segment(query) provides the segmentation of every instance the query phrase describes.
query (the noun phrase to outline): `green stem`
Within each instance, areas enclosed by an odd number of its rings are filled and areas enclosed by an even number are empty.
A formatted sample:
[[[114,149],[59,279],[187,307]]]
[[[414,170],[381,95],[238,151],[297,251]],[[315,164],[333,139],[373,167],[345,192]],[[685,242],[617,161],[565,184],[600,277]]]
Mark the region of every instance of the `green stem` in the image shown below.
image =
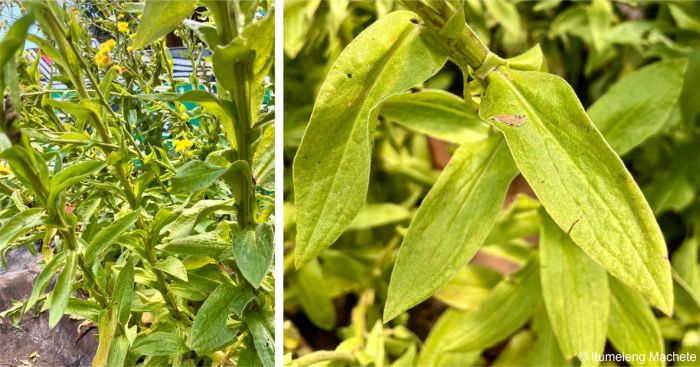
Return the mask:
[[[321,362],[330,361],[337,361],[352,362],[356,359],[350,354],[345,352],[335,351],[317,351],[305,355],[295,360],[294,364],[299,367],[304,367],[313,365]]]

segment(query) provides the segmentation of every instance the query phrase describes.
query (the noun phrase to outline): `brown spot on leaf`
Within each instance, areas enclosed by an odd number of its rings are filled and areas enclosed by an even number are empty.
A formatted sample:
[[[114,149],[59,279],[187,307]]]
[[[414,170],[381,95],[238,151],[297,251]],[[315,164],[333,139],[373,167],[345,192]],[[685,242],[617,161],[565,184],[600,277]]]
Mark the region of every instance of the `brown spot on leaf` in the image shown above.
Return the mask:
[[[521,114],[516,114],[512,115],[496,115],[491,117],[491,119],[500,122],[505,123],[511,126],[521,126],[525,124],[526,120],[526,116]]]

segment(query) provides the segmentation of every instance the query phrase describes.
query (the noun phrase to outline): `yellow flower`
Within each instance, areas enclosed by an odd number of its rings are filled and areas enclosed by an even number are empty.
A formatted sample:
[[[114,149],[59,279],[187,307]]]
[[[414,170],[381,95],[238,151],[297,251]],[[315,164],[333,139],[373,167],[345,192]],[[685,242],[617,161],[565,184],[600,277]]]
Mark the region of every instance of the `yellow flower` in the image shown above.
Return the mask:
[[[105,67],[110,65],[111,64],[111,60],[108,54],[108,51],[102,50],[101,50],[96,53],[95,58],[95,64],[99,67]]]
[[[9,167],[8,168],[3,160],[1,163],[0,161],[0,177],[5,176],[7,176],[11,174],[11,171]]]
[[[175,139],[173,142],[176,152],[180,153],[185,150],[193,146],[193,142],[189,140],[185,139]]]
[[[127,22],[118,22],[118,30],[120,33],[127,34],[129,33],[129,26]]]
[[[135,32],[129,35],[130,39],[134,40],[136,38],[137,34],[137,32]]]
[[[114,39],[110,39],[100,44],[99,49],[101,50],[99,51],[103,51],[106,53],[110,52],[116,46],[116,42]]]

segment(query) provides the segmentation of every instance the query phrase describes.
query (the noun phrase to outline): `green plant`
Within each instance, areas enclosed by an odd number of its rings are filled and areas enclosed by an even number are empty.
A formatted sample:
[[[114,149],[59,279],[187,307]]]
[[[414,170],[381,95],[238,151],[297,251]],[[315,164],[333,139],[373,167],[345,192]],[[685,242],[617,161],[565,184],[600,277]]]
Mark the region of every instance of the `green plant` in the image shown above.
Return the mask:
[[[288,58],[326,61],[325,79],[303,74],[303,66],[293,69],[287,85],[318,90],[312,111],[305,105],[290,113],[293,125],[285,128],[289,156],[293,155],[293,191],[287,192],[286,238],[295,238],[286,248],[285,309],[291,316],[300,310],[319,329],[334,330],[337,318],[336,308],[351,309],[352,299],[339,296],[371,289],[378,300],[361,322],[353,318],[349,328],[336,331],[342,341],[333,352],[308,350],[295,325],[287,324],[288,351],[301,356],[286,362],[302,366],[320,360],[383,364],[388,360],[419,365],[484,365],[482,351],[496,349],[498,357],[488,363],[507,365],[561,365],[579,362],[596,364],[609,339],[616,352],[643,355],[696,348],[698,298],[697,255],[674,255],[671,268],[665,236],[674,236],[672,247],[686,240],[677,251],[697,251],[697,175],[668,169],[654,155],[666,149],[675,164],[697,172],[697,154],[684,149],[698,142],[698,92],[692,85],[698,74],[699,38],[697,5],[679,2],[634,6],[601,1],[587,3],[479,1],[403,1],[395,12],[387,11],[387,2],[377,2],[373,22],[365,28],[364,9],[339,10],[312,2],[292,2],[291,35],[318,43],[299,49],[298,39],[284,39]],[[405,335],[406,322],[419,316],[407,312],[432,296],[452,307],[439,318],[422,346],[418,338]],[[439,176],[432,168],[443,143],[423,139],[425,134],[458,146]],[[340,22],[359,34],[344,47],[333,42]],[[507,194],[514,181],[532,190],[538,200]],[[673,226],[659,226],[669,208],[684,216]],[[508,264],[498,272],[484,266],[484,255]],[[652,18],[620,21],[617,13],[631,12]],[[538,247],[525,239],[539,234]],[[658,321],[649,304],[664,315]],[[682,332],[669,337],[671,325]],[[675,225],[687,233],[675,235]],[[550,69],[572,81],[572,86]]]
[[[9,90],[5,105],[0,110],[0,157],[10,168],[1,178],[0,252],[3,256],[10,248],[40,243],[44,266],[30,296],[16,312],[33,313],[48,310],[51,328],[66,314],[87,320],[99,327],[99,346],[92,365],[274,365],[273,325],[274,279],[270,270],[273,260],[273,220],[274,100],[262,100],[271,86],[266,79],[273,63],[274,9],[271,1],[151,1],[143,3],[95,1],[92,8],[63,7],[57,2],[27,1],[28,13],[14,24],[2,41],[0,90]],[[174,30],[181,37],[194,71],[187,81],[173,78],[173,61],[162,37]],[[39,60],[15,59],[15,53],[22,49],[27,37],[55,62],[58,71],[44,88],[37,70]],[[202,43],[210,49],[216,86],[199,66],[202,61]],[[92,47],[90,27],[109,36],[97,50]],[[27,35],[27,29],[36,20],[43,36]],[[63,82],[70,89],[55,92],[53,83]],[[143,47],[150,45],[149,62],[144,61]],[[44,292],[56,273],[56,284],[50,292]],[[178,94],[188,84],[196,90]]]

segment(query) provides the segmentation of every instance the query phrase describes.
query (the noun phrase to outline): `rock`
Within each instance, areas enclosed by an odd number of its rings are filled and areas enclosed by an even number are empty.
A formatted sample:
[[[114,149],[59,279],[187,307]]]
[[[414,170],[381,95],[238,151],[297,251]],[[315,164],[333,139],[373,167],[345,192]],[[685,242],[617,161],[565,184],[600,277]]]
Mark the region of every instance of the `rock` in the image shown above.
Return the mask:
[[[48,313],[44,312],[39,317],[29,314],[25,315],[21,321],[19,328],[14,327],[8,319],[0,319],[0,345],[2,349],[0,356],[0,366],[23,366],[28,362],[33,366],[89,366],[97,347],[97,337],[96,328],[92,329],[80,338],[78,334],[78,327],[81,322],[64,317],[52,331],[48,329]],[[25,249],[18,249],[8,252],[7,261],[9,270],[0,269],[0,310],[5,310],[12,307],[12,300],[26,299],[32,291],[34,281],[41,269],[37,264],[38,258],[33,257],[30,252]]]

